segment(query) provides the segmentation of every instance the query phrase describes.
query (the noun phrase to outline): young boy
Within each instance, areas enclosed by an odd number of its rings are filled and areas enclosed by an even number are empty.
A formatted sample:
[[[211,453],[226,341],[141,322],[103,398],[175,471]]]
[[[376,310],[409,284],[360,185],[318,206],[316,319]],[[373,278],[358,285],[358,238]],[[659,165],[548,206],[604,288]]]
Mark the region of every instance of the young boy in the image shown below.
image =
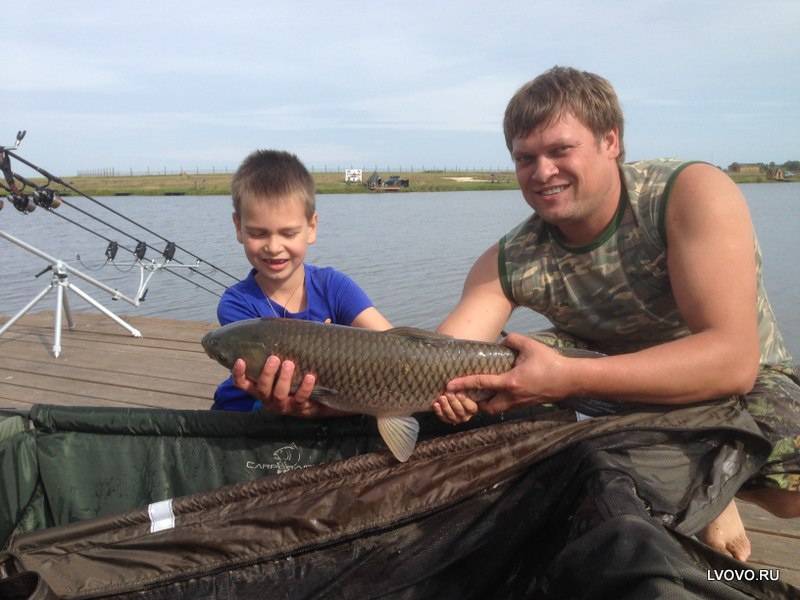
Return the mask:
[[[232,179],[233,217],[237,239],[244,247],[245,256],[253,267],[247,278],[226,290],[218,305],[217,315],[220,325],[251,318],[291,318],[383,330],[391,328],[390,324],[374,306],[366,294],[352,279],[330,267],[318,267],[304,262],[308,247],[316,241],[318,217],[315,207],[315,193],[313,178],[294,154],[269,149],[252,152],[243,162]],[[240,359],[234,366],[233,375],[217,387],[212,409],[247,411],[260,410],[266,400],[253,382],[243,379],[244,362]],[[263,397],[254,397],[248,390]]]

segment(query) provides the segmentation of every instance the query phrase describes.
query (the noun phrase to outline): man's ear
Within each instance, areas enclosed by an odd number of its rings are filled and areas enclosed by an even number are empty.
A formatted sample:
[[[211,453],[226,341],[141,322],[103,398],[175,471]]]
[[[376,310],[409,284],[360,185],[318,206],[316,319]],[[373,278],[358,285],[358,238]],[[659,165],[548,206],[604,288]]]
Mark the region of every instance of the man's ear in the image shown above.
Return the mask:
[[[601,146],[605,151],[610,153],[610,158],[616,159],[620,156],[619,129],[615,126],[604,135],[601,141]]]

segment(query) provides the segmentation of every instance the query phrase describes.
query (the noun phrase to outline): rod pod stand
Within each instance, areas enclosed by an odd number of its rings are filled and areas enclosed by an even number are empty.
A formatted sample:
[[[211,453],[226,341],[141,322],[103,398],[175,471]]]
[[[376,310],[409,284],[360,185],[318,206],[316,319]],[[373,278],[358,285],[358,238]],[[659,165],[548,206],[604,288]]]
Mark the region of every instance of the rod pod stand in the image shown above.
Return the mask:
[[[67,265],[62,261],[53,257],[17,238],[1,230],[0,236],[29,252],[51,263],[47,270],[53,269],[50,284],[41,291],[21,310],[0,328],[0,337],[18,320],[27,313],[51,291],[55,288],[57,294],[54,329],[53,355],[57,358],[61,353],[62,315],[66,315],[69,329],[74,329],[74,324],[70,311],[66,291],[70,290],[108,317],[130,332],[133,337],[142,337],[142,333],[98,302],[88,294],[70,282],[67,275],[70,273],[111,294],[114,299],[122,299],[135,306],[139,304],[118,291]]]

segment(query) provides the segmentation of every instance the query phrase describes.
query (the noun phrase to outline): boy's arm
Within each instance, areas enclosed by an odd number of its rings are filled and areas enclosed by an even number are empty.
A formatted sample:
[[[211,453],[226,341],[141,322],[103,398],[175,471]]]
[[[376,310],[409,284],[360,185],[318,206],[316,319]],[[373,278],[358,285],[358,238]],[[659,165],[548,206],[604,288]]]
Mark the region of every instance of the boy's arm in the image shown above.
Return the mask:
[[[392,328],[392,324],[374,307],[368,307],[356,316],[353,320],[351,324],[353,327],[357,327],[379,331],[384,331]]]

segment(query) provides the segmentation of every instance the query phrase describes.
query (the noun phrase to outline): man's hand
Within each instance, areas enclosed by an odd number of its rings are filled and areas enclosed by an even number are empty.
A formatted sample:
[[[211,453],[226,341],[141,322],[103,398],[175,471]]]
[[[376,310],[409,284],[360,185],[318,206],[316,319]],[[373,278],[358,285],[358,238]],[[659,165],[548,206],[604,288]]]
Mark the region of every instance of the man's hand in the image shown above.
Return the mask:
[[[514,367],[509,371],[498,375],[486,374],[469,375],[451,380],[447,386],[447,393],[455,394],[469,390],[491,390],[497,392],[489,401],[480,405],[480,409],[494,415],[519,406],[555,402],[571,394],[575,387],[569,373],[568,364],[569,359],[543,344],[523,335],[512,333],[502,343],[518,352]],[[465,414],[469,414],[468,418],[455,421],[463,422],[473,415],[479,405],[472,406],[473,402],[461,400],[455,404],[453,396],[446,395],[437,400],[433,410],[444,420],[451,422]]]
[[[246,365],[244,360],[238,358],[234,365],[232,371],[232,377],[236,387],[259,399],[262,403],[263,409],[278,414],[302,417],[318,417],[344,414],[339,411],[317,403],[310,398],[316,381],[314,374],[306,374],[294,395],[290,394],[295,365],[290,361],[281,362],[277,356],[269,356],[256,382],[248,379],[245,374]]]

